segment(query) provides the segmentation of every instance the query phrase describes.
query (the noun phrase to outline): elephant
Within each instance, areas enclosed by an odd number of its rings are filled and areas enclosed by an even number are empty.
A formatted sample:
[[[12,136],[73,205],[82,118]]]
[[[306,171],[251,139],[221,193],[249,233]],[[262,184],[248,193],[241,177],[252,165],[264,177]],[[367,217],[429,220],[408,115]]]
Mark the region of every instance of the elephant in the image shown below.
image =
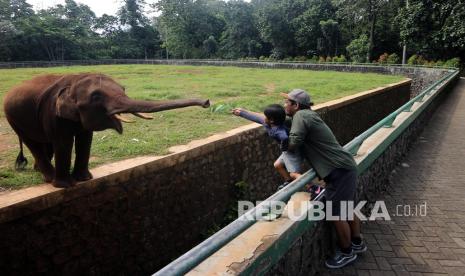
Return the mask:
[[[140,113],[148,113],[191,106],[209,107],[209,100],[191,99],[184,99],[161,101],[147,101],[130,99],[125,93],[125,88],[108,76],[103,74],[97,74],[86,73],[84,74],[47,75],[41,75],[24,82],[10,90],[4,98],[4,109],[7,120],[20,139],[20,152],[17,159],[16,167],[25,166],[27,161],[24,157],[22,143],[28,147],[35,160],[35,168],[42,173],[45,182],[51,182],[53,186],[63,188],[74,186],[76,182],[89,180],[93,177],[88,168],[93,132],[112,128],[122,135],[123,129],[121,121],[126,122],[125,118],[120,115],[124,113],[130,113],[146,119],[152,118]],[[75,147],[75,160],[73,170],[70,174],[71,159],[73,143]],[[50,162],[55,157],[55,168]]]

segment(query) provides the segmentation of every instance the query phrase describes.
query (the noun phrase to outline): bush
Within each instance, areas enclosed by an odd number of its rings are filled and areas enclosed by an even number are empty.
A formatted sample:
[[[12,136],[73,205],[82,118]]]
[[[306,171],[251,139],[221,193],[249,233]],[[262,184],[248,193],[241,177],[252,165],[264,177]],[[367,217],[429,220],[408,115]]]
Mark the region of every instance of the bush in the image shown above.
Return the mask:
[[[315,55],[313,55],[310,60],[311,62],[316,63],[319,61],[319,57]]]
[[[363,34],[358,38],[353,40],[350,43],[346,48],[353,62],[365,62],[366,60],[366,55],[368,51],[369,42],[368,39],[367,35]]]
[[[298,61],[303,62],[307,61],[307,58],[304,56],[298,56],[294,58],[294,61]]]
[[[407,62],[410,65],[426,65],[428,62],[423,56],[414,54],[410,57]]]
[[[325,57],[321,56],[320,55],[319,60],[318,62],[323,63],[326,61]]]
[[[278,60],[283,59],[284,55],[280,49],[276,48],[275,47],[272,51],[271,55],[270,56],[270,60]]]
[[[383,53],[378,59],[378,63],[383,64],[389,63],[387,62],[389,55],[388,53]]]
[[[443,60],[439,60],[435,62],[435,66],[440,66],[438,67],[444,66],[444,62],[445,63]]]
[[[420,65],[426,65],[428,64],[428,60],[427,60],[422,56],[420,56],[422,55],[418,56],[417,60],[417,64]]]
[[[460,66],[460,58],[456,57],[457,58],[453,58],[446,61],[443,65],[445,67],[450,67],[459,68]]]
[[[418,57],[417,55],[412,55],[412,56],[408,58],[407,63],[409,65],[415,65],[417,64],[416,61]]]
[[[337,63],[347,62],[347,60],[345,56],[343,55],[339,55],[341,56],[335,56],[332,58],[332,62],[339,62]]]
[[[291,57],[286,57],[282,60],[285,62],[292,62],[293,60],[293,58]]]
[[[332,62],[332,58],[329,56],[327,57],[326,58],[326,62]]]
[[[396,53],[392,53],[394,54],[389,55],[387,59],[387,63],[390,64],[400,64],[400,58]]]

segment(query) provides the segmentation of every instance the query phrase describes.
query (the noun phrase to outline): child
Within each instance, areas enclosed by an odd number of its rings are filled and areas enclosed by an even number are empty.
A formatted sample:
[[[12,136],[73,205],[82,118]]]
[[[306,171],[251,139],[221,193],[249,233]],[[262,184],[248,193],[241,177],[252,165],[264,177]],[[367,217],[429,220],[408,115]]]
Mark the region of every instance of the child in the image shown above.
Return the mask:
[[[266,107],[263,114],[253,112],[240,108],[234,108],[232,111],[233,114],[263,125],[265,128],[269,136],[279,142],[282,153],[276,161],[275,160],[274,166],[279,173],[284,178],[285,182],[277,188],[280,189],[288,184],[301,175],[302,158],[301,158],[300,154],[291,153],[287,151],[289,136],[289,129],[285,127],[286,114],[284,109],[281,105],[273,104]]]

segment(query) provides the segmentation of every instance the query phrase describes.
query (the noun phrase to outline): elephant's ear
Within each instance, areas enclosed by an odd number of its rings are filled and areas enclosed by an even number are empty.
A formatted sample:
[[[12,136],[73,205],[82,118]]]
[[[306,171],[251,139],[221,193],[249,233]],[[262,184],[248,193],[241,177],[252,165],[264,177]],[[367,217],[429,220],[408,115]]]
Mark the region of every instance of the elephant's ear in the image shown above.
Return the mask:
[[[76,99],[72,96],[71,92],[71,88],[70,86],[66,86],[66,87],[61,88],[59,92],[58,92],[56,104],[56,115],[59,117],[74,121],[79,121],[80,119],[76,103]]]

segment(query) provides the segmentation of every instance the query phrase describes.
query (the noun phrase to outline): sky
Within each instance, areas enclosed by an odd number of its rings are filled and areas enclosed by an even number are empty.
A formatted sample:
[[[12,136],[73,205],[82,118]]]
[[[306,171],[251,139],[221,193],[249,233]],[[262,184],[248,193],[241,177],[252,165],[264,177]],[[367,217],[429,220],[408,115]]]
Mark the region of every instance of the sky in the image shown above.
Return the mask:
[[[105,13],[109,15],[115,15],[117,11],[121,4],[121,0],[75,0],[76,3],[80,3],[89,6],[94,13],[99,17]],[[54,6],[58,4],[63,4],[64,6],[65,0],[27,0],[25,1],[32,5],[34,10],[44,9],[50,7]]]
[[[75,0],[76,3],[80,3],[89,6],[94,13],[99,17],[105,13],[109,15],[116,15],[117,10],[121,5],[122,0]],[[64,4],[66,0],[26,0],[26,2],[32,5],[34,10],[45,9],[54,6],[58,4]],[[151,3],[155,1],[146,1],[146,3]],[[250,0],[246,0],[246,2],[250,2]],[[148,15],[147,12],[146,10],[146,15]]]

